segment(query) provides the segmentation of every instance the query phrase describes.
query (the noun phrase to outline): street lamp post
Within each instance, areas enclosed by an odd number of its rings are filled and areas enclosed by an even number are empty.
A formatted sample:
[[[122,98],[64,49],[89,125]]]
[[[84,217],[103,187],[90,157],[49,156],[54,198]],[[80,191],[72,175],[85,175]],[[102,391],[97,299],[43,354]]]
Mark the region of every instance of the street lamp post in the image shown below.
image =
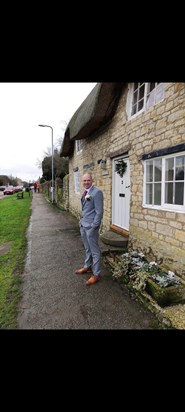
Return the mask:
[[[52,135],[51,133],[52,139],[52,182],[51,186],[52,194],[52,205],[54,201],[54,168],[53,153],[53,129],[50,125],[46,125],[40,124],[37,126],[42,127],[49,127],[51,129]]]

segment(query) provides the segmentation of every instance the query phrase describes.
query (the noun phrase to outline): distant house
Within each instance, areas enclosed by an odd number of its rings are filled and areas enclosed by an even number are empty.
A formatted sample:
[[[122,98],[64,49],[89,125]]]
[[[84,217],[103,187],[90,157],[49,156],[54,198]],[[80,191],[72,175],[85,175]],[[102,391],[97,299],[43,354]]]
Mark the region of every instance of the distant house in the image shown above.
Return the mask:
[[[153,82],[149,83],[98,83],[73,115],[66,129],[60,155],[65,157],[69,155],[69,210],[78,217],[81,207],[80,201],[82,188],[81,183],[82,176],[86,170],[92,172],[95,184],[103,190],[104,196],[104,214],[101,232],[111,229],[129,235],[129,248],[141,251],[153,258],[159,263],[185,278],[185,83],[164,83]]]

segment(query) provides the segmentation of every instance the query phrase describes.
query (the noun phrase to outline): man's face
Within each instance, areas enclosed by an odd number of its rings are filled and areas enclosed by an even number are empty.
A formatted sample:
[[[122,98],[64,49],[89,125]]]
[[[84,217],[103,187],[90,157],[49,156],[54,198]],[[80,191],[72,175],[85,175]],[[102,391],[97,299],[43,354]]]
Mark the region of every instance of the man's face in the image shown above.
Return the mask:
[[[92,183],[92,179],[90,175],[87,174],[83,176],[82,182],[85,189],[89,189],[91,187]]]

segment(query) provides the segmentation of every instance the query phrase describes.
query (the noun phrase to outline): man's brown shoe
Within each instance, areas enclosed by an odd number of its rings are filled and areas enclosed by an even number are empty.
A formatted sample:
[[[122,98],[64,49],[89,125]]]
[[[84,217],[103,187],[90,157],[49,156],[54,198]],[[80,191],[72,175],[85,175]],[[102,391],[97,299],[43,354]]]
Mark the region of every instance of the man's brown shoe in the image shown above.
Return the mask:
[[[91,267],[87,268],[82,268],[75,271],[76,275],[77,274],[91,273],[92,272]]]
[[[86,285],[91,285],[99,281],[100,280],[100,276],[98,275],[93,275],[93,277],[92,275],[86,283]]]

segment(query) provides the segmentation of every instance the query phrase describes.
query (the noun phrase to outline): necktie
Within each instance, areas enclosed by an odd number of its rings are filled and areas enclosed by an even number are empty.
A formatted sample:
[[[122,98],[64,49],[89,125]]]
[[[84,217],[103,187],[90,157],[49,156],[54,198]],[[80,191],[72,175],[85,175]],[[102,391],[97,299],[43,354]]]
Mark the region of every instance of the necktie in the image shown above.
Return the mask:
[[[82,196],[82,203],[83,205],[85,201],[85,197],[87,193],[87,190],[85,190]]]

